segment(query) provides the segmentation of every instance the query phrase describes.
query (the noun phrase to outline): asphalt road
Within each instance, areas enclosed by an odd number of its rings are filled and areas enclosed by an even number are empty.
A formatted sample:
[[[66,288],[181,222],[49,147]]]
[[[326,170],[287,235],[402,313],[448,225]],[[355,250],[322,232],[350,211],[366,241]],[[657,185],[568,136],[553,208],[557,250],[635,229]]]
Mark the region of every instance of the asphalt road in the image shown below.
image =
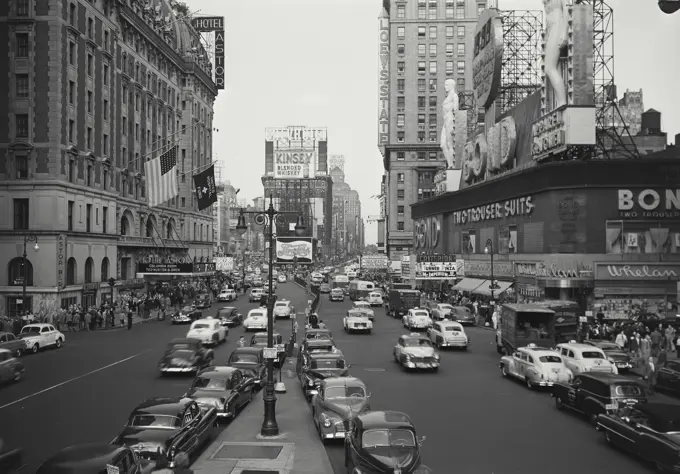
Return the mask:
[[[121,329],[93,332],[67,333],[65,347],[23,357],[26,368],[25,377],[19,384],[0,387],[0,438],[13,447],[22,447],[28,464],[23,473],[33,473],[42,461],[60,449],[71,445],[96,441],[108,442],[120,431],[134,407],[146,399],[157,396],[180,396],[188,390],[192,378],[172,377],[160,378],[157,365],[165,346],[171,339],[185,336],[189,326],[173,326],[167,321],[135,324],[131,330]],[[225,363],[237,340],[244,331],[239,327],[230,330],[227,342],[215,349],[217,363]],[[279,286],[278,294],[292,299],[298,310],[302,311],[306,305],[306,297],[303,291],[292,283]],[[219,303],[203,313],[207,316],[214,315],[219,307],[232,305],[244,311],[257,307],[241,295],[235,304]],[[291,322],[280,319],[275,328],[286,340],[290,336]]]
[[[330,303],[324,295],[320,313],[352,367],[350,372],[364,381],[372,392],[371,409],[389,409],[402,411],[410,415],[420,436],[427,436],[423,449],[425,464],[437,473],[494,474],[574,474],[639,474],[655,472],[651,467],[606,445],[601,434],[576,414],[557,411],[548,392],[531,392],[522,384],[503,379],[498,368],[499,357],[494,347],[493,332],[479,328],[467,328],[472,343],[468,351],[442,351],[441,356],[442,364],[439,373],[405,373],[392,359],[392,349],[399,336],[405,332],[400,321],[386,316],[381,308],[375,308],[376,318],[372,335],[347,335],[342,328],[342,316],[351,305],[350,301]],[[343,443],[335,443],[326,447],[336,473],[345,473]]]

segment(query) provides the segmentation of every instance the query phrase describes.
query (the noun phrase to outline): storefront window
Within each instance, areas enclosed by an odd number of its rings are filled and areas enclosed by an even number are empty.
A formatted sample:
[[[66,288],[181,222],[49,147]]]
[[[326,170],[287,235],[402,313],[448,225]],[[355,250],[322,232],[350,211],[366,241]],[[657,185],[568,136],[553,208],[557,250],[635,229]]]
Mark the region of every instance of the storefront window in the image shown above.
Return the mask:
[[[594,307],[596,313],[603,312],[605,319],[623,319],[630,320],[664,318],[675,315],[677,312],[678,303],[673,299],[661,296],[640,296],[623,295],[619,296],[609,296],[596,300]]]
[[[499,229],[499,233],[498,252],[496,253],[503,254],[513,254],[517,253],[517,227],[513,225],[509,226],[503,226]]]
[[[62,298],[61,301],[61,308],[63,309],[67,309],[71,306],[77,304],[77,297],[68,297],[66,298]]]
[[[607,221],[606,234],[607,253],[667,254],[674,253],[680,253],[680,222],[676,221],[671,222],[649,221]]]
[[[6,302],[6,312],[7,317],[11,318],[15,317],[20,316],[23,311],[32,312],[32,296],[27,296],[25,300],[20,296],[8,296]]]

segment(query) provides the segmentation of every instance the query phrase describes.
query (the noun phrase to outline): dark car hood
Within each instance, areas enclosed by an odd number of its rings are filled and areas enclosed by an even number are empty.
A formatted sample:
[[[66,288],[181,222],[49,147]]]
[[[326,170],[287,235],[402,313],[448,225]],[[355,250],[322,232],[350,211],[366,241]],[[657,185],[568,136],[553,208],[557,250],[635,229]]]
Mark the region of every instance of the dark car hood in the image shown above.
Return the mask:
[[[369,398],[347,398],[349,399],[333,400],[328,400],[324,401],[324,409],[337,413],[344,421],[359,414],[366,408],[369,402]]]
[[[349,369],[345,368],[345,369],[309,369],[309,375],[315,378],[323,379],[331,377],[339,377],[347,375]]]
[[[391,446],[389,447],[380,447],[364,448],[364,451],[372,464],[383,469],[395,469],[400,468],[407,472],[416,467],[419,461],[418,449],[414,447],[397,447]]]
[[[158,428],[148,428],[126,427],[117,439],[118,443],[131,446],[141,443],[153,445],[164,445],[176,435],[179,431],[179,429]]]

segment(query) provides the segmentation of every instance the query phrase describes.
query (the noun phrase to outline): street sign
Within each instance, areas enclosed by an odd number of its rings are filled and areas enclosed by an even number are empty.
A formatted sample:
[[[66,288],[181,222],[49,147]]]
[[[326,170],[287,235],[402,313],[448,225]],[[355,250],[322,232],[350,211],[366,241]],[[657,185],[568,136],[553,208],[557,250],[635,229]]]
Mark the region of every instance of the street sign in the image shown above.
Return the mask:
[[[267,359],[277,359],[278,357],[278,352],[277,348],[264,348],[263,350],[264,358]]]

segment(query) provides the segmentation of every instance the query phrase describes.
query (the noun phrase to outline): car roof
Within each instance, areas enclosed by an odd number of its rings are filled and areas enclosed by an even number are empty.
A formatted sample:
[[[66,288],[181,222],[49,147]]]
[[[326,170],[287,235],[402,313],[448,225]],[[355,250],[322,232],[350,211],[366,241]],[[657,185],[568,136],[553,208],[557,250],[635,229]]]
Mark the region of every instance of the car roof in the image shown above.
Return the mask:
[[[306,339],[305,343],[309,346],[319,346],[334,345],[333,341],[329,339]]]
[[[249,346],[245,346],[243,347],[239,347],[233,350],[231,354],[237,353],[244,353],[257,354],[257,355],[261,354],[262,350],[262,348]]]
[[[266,332],[255,332],[257,333],[253,334],[253,337],[260,336],[266,336],[269,334]],[[274,337],[281,336],[280,333],[276,332],[274,332],[273,335]]]
[[[42,463],[38,472],[52,473],[55,472],[59,473],[84,472],[93,472],[92,470],[104,469],[108,463],[117,457],[121,453],[130,449],[125,446],[103,443],[91,443],[71,446],[62,449]],[[73,463],[78,463],[75,467]]]
[[[439,324],[449,326],[449,325],[453,325],[460,328],[463,328],[462,324],[456,321],[443,320],[441,321],[437,321],[433,324]]]
[[[45,327],[50,326],[50,324],[42,323],[32,323],[34,324],[29,324],[22,327],[22,330],[27,327],[38,327],[42,328]]]
[[[553,356],[560,356],[560,354],[553,350],[549,348],[541,347],[522,347],[517,350],[531,353],[537,356],[544,356],[548,355]]]
[[[306,334],[309,333],[316,333],[314,334],[321,333],[329,333],[331,332],[329,329],[317,328],[306,329]]]
[[[215,318],[211,317],[207,317],[205,318],[201,318],[196,320],[192,322],[192,326],[197,323],[204,323],[213,322],[217,322],[217,320]]]
[[[2,331],[0,331],[0,336],[8,334],[12,334],[13,336],[13,333]]]
[[[362,430],[379,429],[415,429],[409,416],[402,412],[394,411],[371,411],[357,417],[357,422]]]
[[[367,388],[366,384],[361,380],[355,377],[348,376],[346,377],[333,377],[327,378],[322,381],[322,385],[326,387],[334,387],[361,386],[359,387]]]
[[[199,372],[196,376],[200,376],[208,378],[217,378],[221,379],[230,377],[233,373],[239,370],[238,368],[227,366],[211,366]]]
[[[147,413],[159,415],[170,415],[175,416],[182,413],[193,400],[189,398],[177,397],[154,397],[141,402],[133,411],[133,413]]]
[[[340,351],[336,351],[334,352],[318,352],[310,353],[309,356],[313,359],[330,359],[328,358],[337,359],[344,359],[344,355]]]
[[[354,309],[349,309],[347,312],[347,316],[359,317],[368,318],[366,311]]]
[[[249,310],[248,315],[253,314],[262,314],[264,313],[266,315],[267,310],[265,309],[256,308],[254,309]]]
[[[0,353],[11,353],[11,351],[7,349],[1,348],[0,349]]]
[[[577,375],[578,377],[595,379],[604,382],[608,384],[621,383],[638,383],[636,380],[617,374],[598,372],[585,372]]]
[[[217,310],[217,313],[222,312],[231,311],[236,310],[236,307],[222,307]]]

